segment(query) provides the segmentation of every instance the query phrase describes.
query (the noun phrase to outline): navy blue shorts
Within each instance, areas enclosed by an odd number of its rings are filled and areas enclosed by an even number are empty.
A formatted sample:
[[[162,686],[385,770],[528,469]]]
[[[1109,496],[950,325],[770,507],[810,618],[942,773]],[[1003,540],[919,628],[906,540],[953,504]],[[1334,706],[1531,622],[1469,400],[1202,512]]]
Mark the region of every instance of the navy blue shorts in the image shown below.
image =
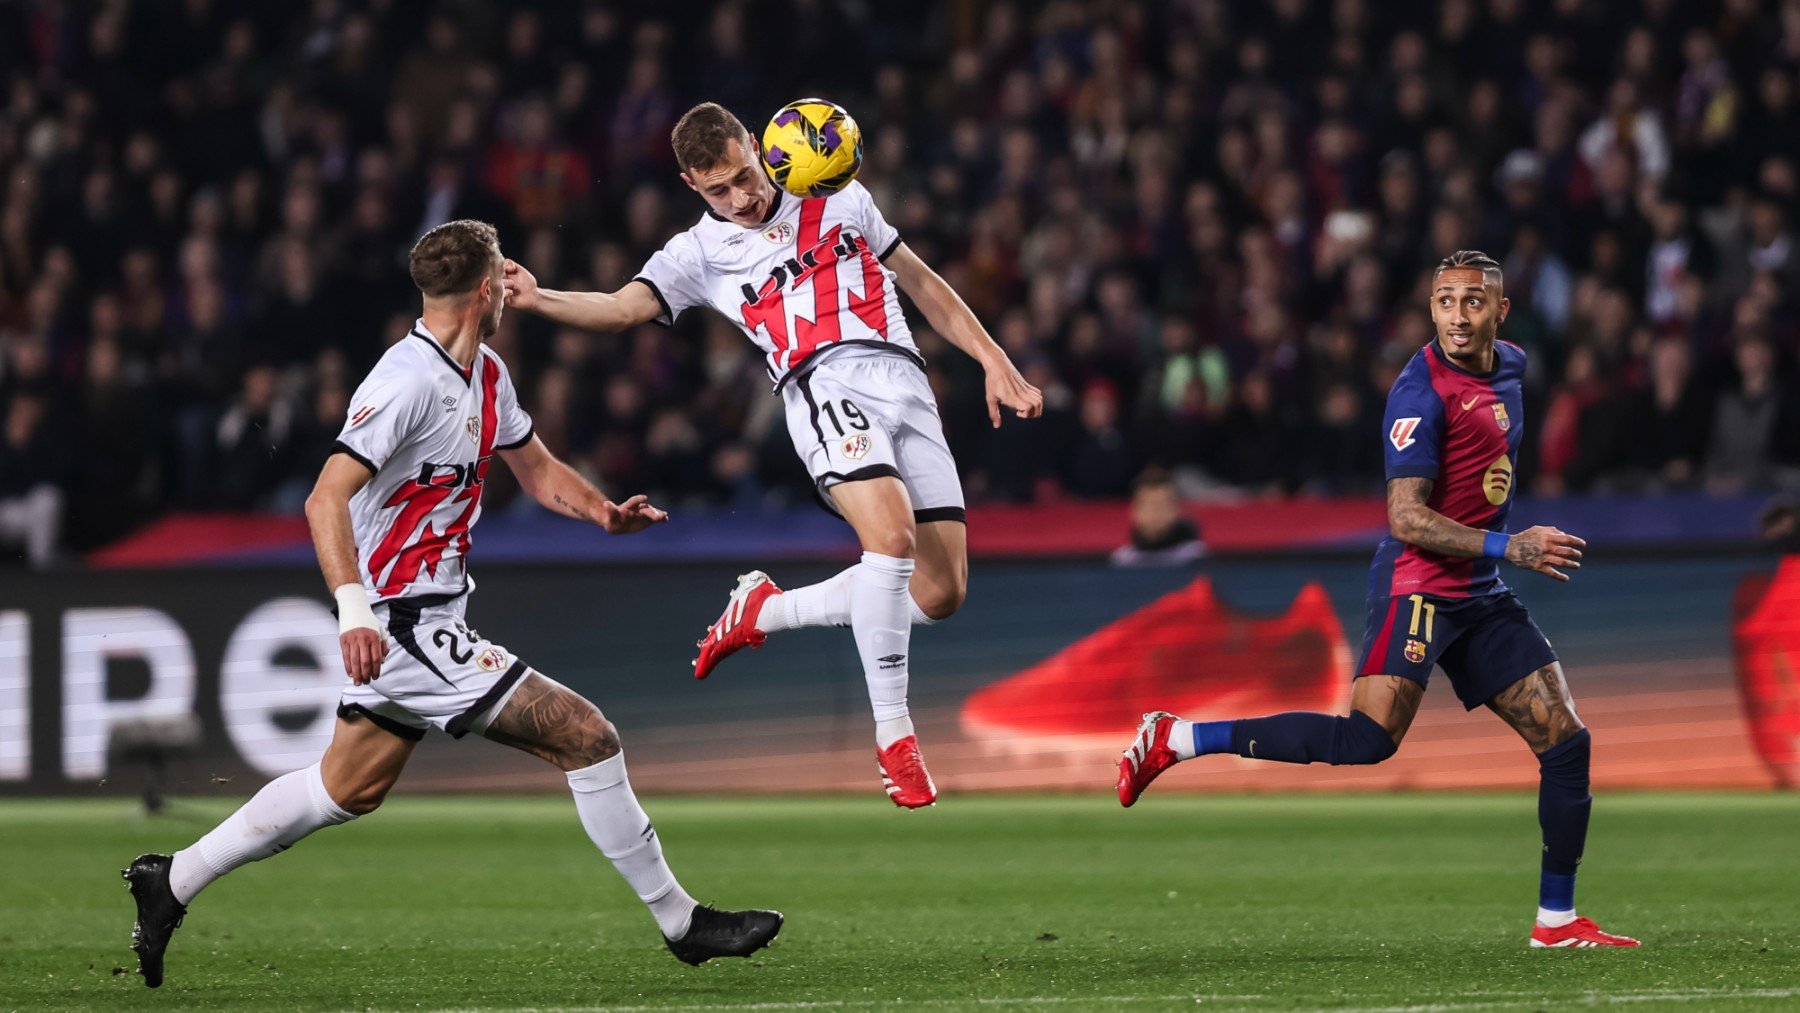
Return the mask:
[[[1368,599],[1368,620],[1357,675],[1387,674],[1403,677],[1425,686],[1435,663],[1447,674],[1457,695],[1468,711],[1482,705],[1523,677],[1558,660],[1552,646],[1511,591],[1495,595],[1450,599],[1418,594],[1398,597],[1372,596]]]

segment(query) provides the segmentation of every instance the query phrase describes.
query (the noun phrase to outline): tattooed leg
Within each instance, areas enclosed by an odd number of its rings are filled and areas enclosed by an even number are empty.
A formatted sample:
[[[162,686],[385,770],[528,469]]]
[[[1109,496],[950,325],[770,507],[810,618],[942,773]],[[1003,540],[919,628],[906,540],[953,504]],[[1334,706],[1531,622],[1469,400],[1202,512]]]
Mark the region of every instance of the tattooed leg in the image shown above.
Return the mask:
[[[1538,756],[1540,767],[1539,819],[1543,843],[1538,922],[1554,929],[1571,924],[1575,919],[1574,889],[1576,872],[1583,854],[1592,804],[1589,773],[1591,750],[1591,737],[1577,715],[1560,664],[1553,663],[1533,672],[1498,695],[1486,705],[1512,726]]]
[[[1585,728],[1577,714],[1560,663],[1553,663],[1533,672],[1498,694],[1486,704],[1522,737],[1535,754],[1541,755],[1551,748],[1569,740]]]
[[[621,747],[617,731],[592,702],[542,674],[533,672],[523,681],[483,733],[489,739],[539,756],[567,772],[594,765],[619,754]]]
[[[534,672],[527,676],[483,733],[489,739],[539,756],[565,771],[582,825],[595,845],[629,883],[654,916],[665,938],[679,939],[688,929],[696,904],[681,887],[664,859],[659,837],[632,790],[628,779],[618,732],[593,703],[542,674]]]

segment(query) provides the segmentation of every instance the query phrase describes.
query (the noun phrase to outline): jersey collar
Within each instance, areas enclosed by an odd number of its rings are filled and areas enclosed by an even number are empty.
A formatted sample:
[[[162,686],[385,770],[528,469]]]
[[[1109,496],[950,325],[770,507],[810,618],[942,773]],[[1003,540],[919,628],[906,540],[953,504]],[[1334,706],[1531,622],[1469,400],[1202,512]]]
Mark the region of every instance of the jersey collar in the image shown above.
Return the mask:
[[[1501,358],[1498,339],[1494,345],[1494,367],[1486,372],[1477,372],[1460,366],[1450,359],[1443,351],[1437,335],[1434,333],[1429,343],[1430,351],[1437,359],[1439,363],[1453,371],[1467,376],[1484,379],[1492,377],[1499,371],[1501,364]]]
[[[435,336],[431,334],[420,317],[409,334],[410,337],[421,339],[433,350],[442,361],[464,381],[466,386],[472,385],[473,363],[469,370],[464,370],[444,348]],[[478,349],[477,358],[480,354]]]

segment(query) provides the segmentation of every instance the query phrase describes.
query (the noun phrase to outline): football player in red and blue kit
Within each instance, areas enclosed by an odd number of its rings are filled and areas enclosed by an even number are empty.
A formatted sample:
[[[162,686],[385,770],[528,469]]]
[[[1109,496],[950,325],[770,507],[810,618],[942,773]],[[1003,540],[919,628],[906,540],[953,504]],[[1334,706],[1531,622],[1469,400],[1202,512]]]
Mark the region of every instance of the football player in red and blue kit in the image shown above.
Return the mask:
[[[1155,777],[1176,762],[1215,752],[1294,763],[1374,764],[1393,756],[1416,714],[1433,667],[1441,668],[1467,710],[1484,705],[1505,720],[1529,745],[1540,762],[1539,820],[1543,835],[1540,902],[1530,946],[1562,948],[1637,946],[1639,941],[1605,932],[1576,912],[1572,894],[1589,822],[1590,734],[1577,716],[1560,664],[1549,642],[1498,574],[1501,560],[1566,582],[1580,563],[1584,541],[1549,526],[1505,534],[1522,434],[1521,384],[1526,358],[1522,348],[1496,339],[1508,310],[1499,263],[1478,251],[1460,251],[1440,262],[1433,274],[1430,305],[1437,336],[1414,356],[1390,390],[1385,419],[1385,452],[1390,530],[1375,554],[1368,585],[1368,621],[1348,717],[1302,711],[1234,721],[1187,722],[1165,712],[1146,713],[1136,739],[1120,761],[1118,787],[1121,804],[1130,807]]]

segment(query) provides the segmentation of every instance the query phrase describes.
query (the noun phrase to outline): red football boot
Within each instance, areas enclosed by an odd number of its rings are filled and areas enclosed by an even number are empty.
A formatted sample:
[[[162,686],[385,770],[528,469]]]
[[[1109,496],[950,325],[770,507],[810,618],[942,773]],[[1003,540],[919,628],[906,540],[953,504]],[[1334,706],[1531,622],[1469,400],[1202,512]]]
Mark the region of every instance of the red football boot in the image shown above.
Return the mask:
[[[1530,940],[1530,948],[1585,948],[1608,947],[1637,947],[1641,945],[1639,940],[1603,931],[1594,921],[1585,917],[1577,917],[1574,921],[1564,926],[1553,928],[1535,924]]]
[[[723,613],[698,644],[699,654],[693,664],[696,679],[705,679],[721,660],[744,648],[761,648],[767,635],[756,626],[766,600],[783,592],[762,570],[740,575]]]
[[[1177,762],[1178,758],[1168,743],[1170,731],[1177,717],[1167,712],[1157,711],[1144,714],[1135,740],[1123,754],[1119,763],[1118,794],[1122,806],[1130,808],[1155,778]]]
[[[908,735],[896,741],[885,749],[878,749],[878,764],[886,793],[898,807],[914,809],[934,804],[937,796],[935,785],[924,763],[916,735]]]

